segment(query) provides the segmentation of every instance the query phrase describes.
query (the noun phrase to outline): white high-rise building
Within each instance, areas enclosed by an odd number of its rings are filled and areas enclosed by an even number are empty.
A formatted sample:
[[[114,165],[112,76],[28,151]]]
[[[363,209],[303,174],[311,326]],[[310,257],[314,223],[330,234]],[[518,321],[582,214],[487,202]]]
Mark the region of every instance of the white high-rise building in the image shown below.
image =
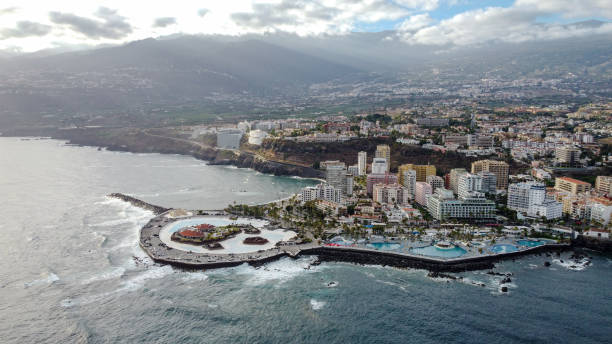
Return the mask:
[[[328,184],[322,183],[315,186],[303,188],[301,192],[302,201],[305,202],[312,201],[317,199],[321,199],[337,203],[341,203],[342,199],[342,192]]]
[[[217,147],[225,149],[238,149],[240,145],[240,141],[243,135],[242,130],[229,128],[230,129],[220,129],[217,133]]]
[[[481,192],[491,194],[495,194],[497,189],[496,187],[497,183],[497,175],[494,173],[486,171],[481,171],[476,174],[482,178],[482,188]]]
[[[548,219],[552,219],[561,217],[563,207],[561,203],[546,198],[546,188],[544,184],[535,182],[524,182],[520,183],[510,184],[508,188],[508,200],[507,207],[510,209],[521,212],[533,217],[544,217]]]
[[[346,181],[347,169],[342,165],[337,165],[328,165],[326,168],[326,179],[327,183],[337,189],[346,191]]]
[[[408,198],[406,194],[406,189],[399,184],[395,183],[396,184],[377,184],[373,186],[373,199],[375,202],[391,204],[403,204],[407,202]]]
[[[427,207],[428,203],[428,199],[432,193],[432,190],[431,185],[425,182],[416,182],[415,193],[415,201],[421,205],[425,207]]]
[[[406,189],[408,194],[411,199],[414,199],[416,191],[416,171],[414,170],[404,170],[399,173],[403,174],[400,177],[400,184],[402,184]]]
[[[449,185],[450,189],[456,194],[458,194],[458,182],[459,176],[469,172],[464,168],[455,168],[450,170]]]
[[[374,158],[372,164],[372,174],[380,174],[384,175],[387,171],[387,160],[384,158]]]
[[[354,184],[354,178],[352,174],[348,173],[347,173],[345,177],[345,183],[344,187],[345,193],[346,195],[350,196],[353,194]]]
[[[367,174],[367,152],[361,150],[358,154],[358,176],[362,176]]]
[[[439,188],[444,188],[444,180],[443,178],[439,176],[432,175],[426,177],[426,182],[431,185],[432,189],[432,192],[436,192],[434,191]]]
[[[563,208],[562,204],[554,200],[545,200],[543,203],[539,204],[532,205],[527,213],[528,216],[535,217],[543,217],[547,219],[554,219],[562,217],[562,212]]]
[[[460,175],[458,179],[458,188],[457,186],[458,191],[457,193],[459,198],[464,198],[469,197],[471,193],[476,192],[482,192],[482,177],[478,175],[469,173],[465,173]]]
[[[266,132],[261,130],[253,130],[249,132],[248,137],[248,143],[254,145],[261,145],[264,139],[268,136]]]
[[[507,207],[512,210],[528,213],[531,206],[541,204],[546,200],[546,189],[544,184],[535,182],[523,182],[519,183],[511,184],[508,189],[508,194]]]
[[[387,163],[385,172],[389,172],[390,170],[390,166],[391,162],[390,157],[390,147],[387,145],[378,145],[375,154],[375,158],[382,158],[386,159],[386,163]]]
[[[429,197],[427,207],[429,212],[434,218],[441,221],[452,218],[475,219],[487,219],[494,218],[495,214],[495,203],[483,197],[481,193],[472,194],[469,198],[455,199],[452,196],[452,191],[443,189],[438,189],[435,194]]]

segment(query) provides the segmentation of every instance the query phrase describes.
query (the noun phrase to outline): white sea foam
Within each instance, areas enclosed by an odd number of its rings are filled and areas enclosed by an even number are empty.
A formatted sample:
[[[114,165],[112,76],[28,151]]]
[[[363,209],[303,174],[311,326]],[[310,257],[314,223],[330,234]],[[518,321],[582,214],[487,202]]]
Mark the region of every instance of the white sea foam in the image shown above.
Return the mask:
[[[140,273],[121,282],[119,288],[115,289],[115,290],[103,293],[89,295],[77,298],[66,298],[59,303],[63,307],[71,307],[79,305],[85,305],[102,301],[116,294],[132,292],[140,289],[145,285],[148,280],[164,278],[174,272],[170,266],[166,265],[167,266],[160,266],[148,269]]]
[[[210,277],[204,272],[186,272],[182,279],[182,280],[187,282],[204,281],[208,279]]]
[[[132,278],[125,280],[127,281],[122,282],[121,287],[116,291],[119,292],[134,291],[139,289],[143,287],[146,281],[154,279],[160,279],[169,275],[173,273],[174,271],[171,266],[167,265],[162,266],[158,266],[148,269]]]
[[[479,280],[473,279],[466,277],[461,278],[463,279],[458,279],[457,281],[467,285],[479,286],[480,287],[486,286],[486,283]]]
[[[326,302],[322,301],[314,300],[316,299],[311,299],[310,302],[311,308],[314,310],[319,310],[323,308],[326,304]]]
[[[582,258],[584,259],[577,260],[569,259],[565,260],[555,259],[552,262],[556,264],[569,270],[576,271],[580,271],[585,270],[590,263],[590,260],[586,258]]]
[[[93,227],[111,227],[120,225],[132,222],[132,219],[126,218],[121,218],[123,219],[118,219],[105,221],[98,223],[93,224],[89,224],[88,226]]]
[[[39,279],[26,283],[23,285],[27,288],[37,286],[45,285],[49,285],[55,282],[60,280],[60,279],[56,274],[52,273],[47,273]]]
[[[264,284],[273,281],[277,282],[276,286],[278,287],[287,282],[301,275],[320,271],[321,266],[309,267],[311,260],[307,258],[302,258],[295,260],[286,257],[276,261],[257,268],[251,266],[246,263],[234,268],[221,269],[212,271],[207,273],[208,276],[235,274],[247,277],[244,284],[251,286],[255,286]]]
[[[381,280],[377,279],[376,281],[380,283],[381,283],[392,286],[396,287],[401,290],[405,292],[407,291],[406,286],[401,284],[389,281]]]
[[[93,276],[82,281],[81,284],[85,285],[88,284],[107,280],[114,279],[121,277],[125,273],[126,269],[123,267],[115,267],[115,268]]]

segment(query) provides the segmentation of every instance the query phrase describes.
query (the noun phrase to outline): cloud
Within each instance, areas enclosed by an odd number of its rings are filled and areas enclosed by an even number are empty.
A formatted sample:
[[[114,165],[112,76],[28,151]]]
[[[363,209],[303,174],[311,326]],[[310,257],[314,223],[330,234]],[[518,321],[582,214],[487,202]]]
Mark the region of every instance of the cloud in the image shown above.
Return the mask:
[[[433,22],[433,20],[428,13],[422,14],[414,15],[403,21],[397,29],[402,32],[418,30],[419,29],[427,26]]]
[[[162,28],[172,25],[178,24],[176,18],[172,17],[160,17],[162,18],[157,18],[154,20],[153,27]]]
[[[439,5],[439,1],[437,0],[395,0],[396,3],[400,5],[408,8],[429,11],[436,9]]]
[[[14,13],[19,9],[16,7],[7,7],[9,8],[4,8],[0,9],[0,15],[10,14]]]
[[[422,4],[429,3],[433,0],[402,0],[403,4],[382,0],[344,0],[326,1],[282,0],[274,3],[267,2],[252,4],[252,11],[237,12],[230,14],[231,20],[244,30],[250,32],[275,32],[279,31],[294,32],[305,34],[334,33],[341,33],[349,31],[353,28],[356,22],[375,22],[383,20],[396,20],[410,13],[406,6],[412,6],[417,3]]]
[[[125,17],[120,16],[117,11],[101,6],[95,14],[93,15],[99,19],[92,19],[85,17],[75,15],[70,13],[54,12],[49,12],[49,17],[52,23],[68,26],[72,30],[81,34],[91,39],[99,39],[103,38],[114,39],[120,39],[132,33],[132,26],[127,22]]]
[[[211,11],[207,10],[209,9],[203,8],[197,11],[198,16],[203,17]]]
[[[545,13],[560,13],[564,17],[569,18],[600,17],[604,17],[608,18],[612,17],[612,1],[608,0],[517,0],[514,7],[519,8],[530,8]]]
[[[0,39],[17,38],[21,38],[35,36],[44,36],[51,32],[52,28],[51,26],[39,23],[28,21],[18,21],[15,28],[9,28],[0,30]]]
[[[433,25],[424,25],[419,28],[415,28],[422,23],[421,18],[411,18],[404,22],[398,29],[398,35],[406,42],[413,44],[438,45],[474,45],[495,42],[522,42],[536,40],[547,40],[572,37],[578,37],[591,34],[606,33],[612,33],[612,24],[606,23],[597,27],[590,27],[575,25],[562,25],[551,23],[542,23],[537,20],[543,17],[567,14],[562,11],[571,9],[571,3],[579,7],[577,2],[567,1],[559,1],[561,6],[555,7],[547,0],[520,0],[510,7],[491,7],[463,12]],[[580,5],[590,5],[591,10],[605,10],[603,2],[595,1],[580,1]],[[608,7],[612,8],[611,3]]]

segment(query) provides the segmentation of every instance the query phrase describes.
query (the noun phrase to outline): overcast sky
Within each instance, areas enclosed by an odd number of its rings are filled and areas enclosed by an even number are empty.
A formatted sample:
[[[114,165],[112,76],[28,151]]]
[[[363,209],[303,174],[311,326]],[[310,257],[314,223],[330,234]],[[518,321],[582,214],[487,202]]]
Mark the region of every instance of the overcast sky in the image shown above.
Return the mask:
[[[26,52],[58,47],[112,44],[177,33],[241,35],[247,33],[289,32],[301,35],[340,34],[356,31],[396,30],[397,34],[391,37],[407,44],[454,45],[484,44],[496,41],[517,42],[589,35],[597,33],[612,33],[612,22],[597,28],[567,25],[575,22],[593,19],[608,21],[612,18],[612,0],[363,0],[293,0],[202,0],[150,1],[128,0],[89,1],[79,0],[1,0],[0,5],[0,50],[22,51]]]

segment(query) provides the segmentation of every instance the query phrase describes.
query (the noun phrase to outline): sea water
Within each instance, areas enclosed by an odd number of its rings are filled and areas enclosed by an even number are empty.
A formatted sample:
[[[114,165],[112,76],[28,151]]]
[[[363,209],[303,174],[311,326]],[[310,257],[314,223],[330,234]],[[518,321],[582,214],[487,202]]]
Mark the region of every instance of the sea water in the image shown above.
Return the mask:
[[[590,265],[569,263],[569,252],[558,257],[530,256],[497,264],[496,272],[512,274],[507,293],[500,292],[503,277],[480,271],[455,274],[463,279],[428,278],[427,271],[336,263],[309,266],[314,256],[297,259],[285,258],[258,268],[247,266],[205,271],[186,271],[152,263],[138,246],[138,231],[154,214],[105,196],[112,192],[127,193],[155,204],[172,207],[218,209],[234,202],[253,204],[286,197],[314,181],[263,175],[250,170],[212,166],[187,156],[123,153],[69,146],[54,140],[21,141],[15,138],[0,138],[0,343],[481,343],[609,343],[612,324],[612,299],[608,288],[612,279],[612,258],[594,254]]]

